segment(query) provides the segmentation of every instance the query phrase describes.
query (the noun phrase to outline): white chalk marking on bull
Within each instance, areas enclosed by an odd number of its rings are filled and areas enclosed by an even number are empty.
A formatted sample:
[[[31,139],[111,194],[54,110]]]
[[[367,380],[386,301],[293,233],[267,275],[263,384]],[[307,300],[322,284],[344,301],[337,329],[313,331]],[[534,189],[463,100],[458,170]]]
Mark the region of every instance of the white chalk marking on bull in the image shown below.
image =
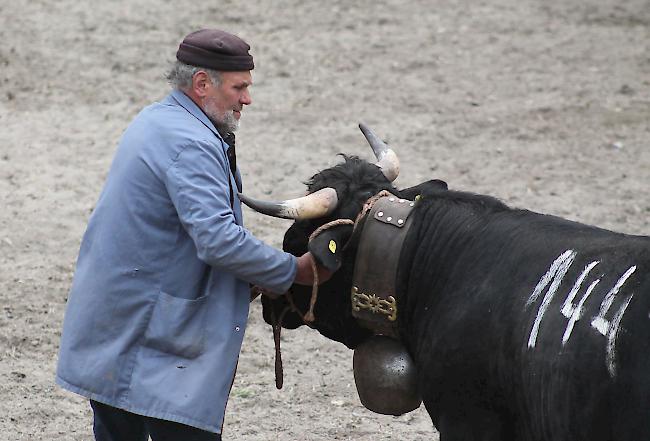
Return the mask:
[[[535,302],[543,290],[551,281],[555,276],[560,266],[573,254],[575,255],[575,252],[572,250],[567,250],[554,261],[549,269],[540,280],[526,303],[526,307],[528,307]]]
[[[570,318],[562,340],[562,345],[564,346],[570,337],[575,324],[583,315],[583,306],[589,296],[593,290],[600,281],[600,279],[596,279],[598,280],[593,281],[575,308],[572,304],[568,310],[572,313],[566,318]]]
[[[545,295],[539,308],[529,336],[528,344],[528,348],[534,348],[536,343],[540,325],[545,313],[549,306],[563,279],[574,260],[577,254],[574,250],[567,250],[555,260],[547,272],[538,283],[526,304],[527,307],[534,302],[548,285],[550,285]]]
[[[587,265],[577,280],[572,289],[569,293],[562,306],[561,312],[566,318],[570,318],[573,314],[575,309],[573,302],[582,285],[582,284],[589,273],[600,261],[595,261]]]
[[[606,358],[606,362],[609,373],[612,378],[616,376],[616,342],[620,327],[620,323],[633,295],[631,293],[627,298],[613,318],[607,335]]]
[[[629,277],[636,271],[637,266],[632,266],[624,273],[614,286],[605,296],[601,304],[599,314],[592,319],[591,325],[604,336],[608,334],[610,323],[605,317],[612,305],[616,296]]]

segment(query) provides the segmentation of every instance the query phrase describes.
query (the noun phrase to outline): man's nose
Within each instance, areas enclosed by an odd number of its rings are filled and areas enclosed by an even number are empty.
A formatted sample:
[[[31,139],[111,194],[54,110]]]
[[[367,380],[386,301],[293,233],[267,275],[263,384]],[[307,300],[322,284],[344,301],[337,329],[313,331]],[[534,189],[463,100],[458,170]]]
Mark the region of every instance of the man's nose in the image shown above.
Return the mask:
[[[247,90],[245,90],[242,94],[240,98],[240,103],[246,105],[250,105],[252,102],[252,100],[250,92]]]

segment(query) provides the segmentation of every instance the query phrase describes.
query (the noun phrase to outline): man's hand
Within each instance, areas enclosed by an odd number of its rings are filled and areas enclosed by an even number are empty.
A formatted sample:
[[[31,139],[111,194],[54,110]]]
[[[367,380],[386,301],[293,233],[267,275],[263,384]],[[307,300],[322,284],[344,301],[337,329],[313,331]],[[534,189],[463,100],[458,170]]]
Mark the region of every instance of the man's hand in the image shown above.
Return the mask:
[[[308,252],[297,258],[298,268],[294,282],[294,283],[303,285],[312,286],[314,281],[314,272],[312,266],[313,262],[316,266],[318,275],[318,283],[321,284],[330,279],[333,273],[316,263],[310,252]]]
[[[316,266],[319,285],[330,279],[333,273],[329,271],[314,261],[310,252],[308,252],[297,258],[298,267],[294,283],[303,285],[312,286],[314,281],[314,273],[312,264],[312,260]],[[250,291],[250,300],[251,302],[261,295],[265,295],[273,299],[278,297],[283,294],[274,293],[265,289],[257,285],[252,285]]]

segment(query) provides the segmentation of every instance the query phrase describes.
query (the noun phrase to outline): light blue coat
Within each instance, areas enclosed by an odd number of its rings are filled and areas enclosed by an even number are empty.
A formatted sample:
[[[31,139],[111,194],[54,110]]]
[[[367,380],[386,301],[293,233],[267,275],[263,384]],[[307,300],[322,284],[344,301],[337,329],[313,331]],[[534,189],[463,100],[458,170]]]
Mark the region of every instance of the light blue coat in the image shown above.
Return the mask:
[[[226,155],[227,146],[205,114],[182,92],[174,91],[161,102],[150,105],[137,116],[124,133],[99,200],[91,216],[82,242],[64,320],[56,380],[62,387],[92,399],[139,414],[178,422],[214,432],[220,432],[227,400],[234,376],[248,316],[250,282],[278,292],[286,291],[295,277],[296,258],[264,244],[242,227],[241,207]],[[234,209],[230,206],[229,179],[234,191]]]

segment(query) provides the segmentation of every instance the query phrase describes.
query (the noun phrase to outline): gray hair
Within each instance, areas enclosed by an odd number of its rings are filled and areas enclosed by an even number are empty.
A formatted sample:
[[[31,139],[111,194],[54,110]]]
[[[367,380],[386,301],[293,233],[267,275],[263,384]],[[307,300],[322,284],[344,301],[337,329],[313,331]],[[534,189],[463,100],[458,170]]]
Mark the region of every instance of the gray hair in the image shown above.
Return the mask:
[[[186,64],[177,60],[172,66],[166,76],[166,78],[171,86],[175,89],[182,90],[188,89],[192,84],[192,78],[198,71],[202,71],[206,72],[216,87],[221,83],[221,76],[219,71]]]

